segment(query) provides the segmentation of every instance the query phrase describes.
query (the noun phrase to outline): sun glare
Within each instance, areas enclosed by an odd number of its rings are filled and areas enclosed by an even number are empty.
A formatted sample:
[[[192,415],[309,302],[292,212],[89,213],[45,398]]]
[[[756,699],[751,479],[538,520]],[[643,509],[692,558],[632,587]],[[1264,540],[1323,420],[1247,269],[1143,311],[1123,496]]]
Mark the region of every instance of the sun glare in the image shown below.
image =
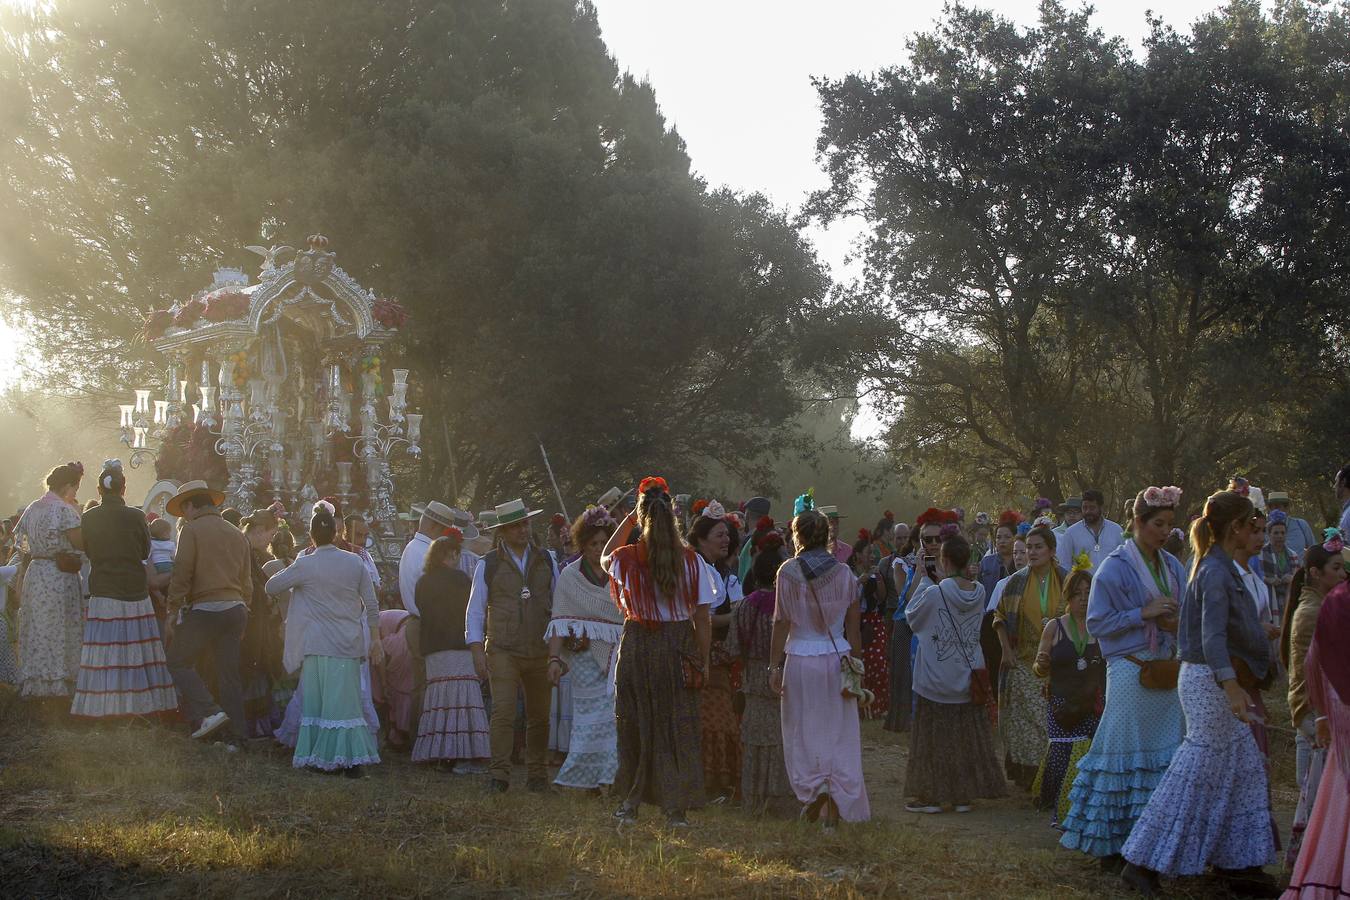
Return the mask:
[[[26,334],[20,329],[6,322],[0,317],[0,390],[5,390],[17,383],[22,377],[25,368],[19,362],[28,350],[28,342]]]

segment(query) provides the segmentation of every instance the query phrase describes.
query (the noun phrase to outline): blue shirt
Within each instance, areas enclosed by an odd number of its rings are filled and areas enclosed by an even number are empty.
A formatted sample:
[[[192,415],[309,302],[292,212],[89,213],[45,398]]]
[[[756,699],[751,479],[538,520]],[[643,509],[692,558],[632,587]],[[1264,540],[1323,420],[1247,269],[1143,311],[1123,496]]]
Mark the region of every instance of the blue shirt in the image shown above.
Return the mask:
[[[1343,539],[1350,540],[1350,500],[1347,500],[1342,509],[1342,513],[1339,526]]]
[[[1261,625],[1255,606],[1240,579],[1232,559],[1220,546],[1214,545],[1202,560],[1188,588],[1180,610],[1179,642],[1181,659],[1186,662],[1207,665],[1218,682],[1236,678],[1233,657],[1242,658],[1257,678],[1264,678],[1270,667],[1270,644]]]
[[[1150,630],[1141,613],[1150,596],[1138,573],[1127,556],[1127,549],[1122,545],[1110,553],[1102,562],[1093,578],[1089,594],[1087,624],[1089,634],[1099,642],[1102,653],[1108,660],[1149,650]],[[1165,551],[1159,551],[1165,565],[1182,592],[1186,587],[1185,569],[1175,557]],[[1163,656],[1169,655],[1175,640],[1172,634],[1159,630],[1157,634],[1157,649]]]

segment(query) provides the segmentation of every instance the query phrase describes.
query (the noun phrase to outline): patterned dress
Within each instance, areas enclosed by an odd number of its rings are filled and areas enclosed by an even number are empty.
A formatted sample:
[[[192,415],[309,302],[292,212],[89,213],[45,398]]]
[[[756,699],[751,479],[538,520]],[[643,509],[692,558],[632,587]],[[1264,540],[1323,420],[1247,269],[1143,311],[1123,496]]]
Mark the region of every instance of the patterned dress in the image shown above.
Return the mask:
[[[84,613],[80,573],[61,573],[54,560],[55,553],[74,551],[65,533],[80,526],[80,514],[51,492],[28,506],[17,527],[17,547],[30,557],[21,588],[19,635],[19,681],[21,695],[25,697],[51,697],[71,695],[79,671]]]
[[[1054,809],[1056,823],[1069,812],[1069,788],[1077,775],[1077,763],[1089,750],[1100,719],[1100,708],[1105,692],[1105,664],[1097,641],[1088,641],[1081,655],[1064,629],[1062,617],[1051,651],[1050,695],[1046,702],[1046,721],[1049,745],[1032,787],[1042,809]]]
[[[769,689],[768,667],[774,604],[774,589],[757,590],[747,597],[736,611],[728,637],[728,651],[744,661],[742,691],[745,703],[741,719],[742,758],[741,779],[743,806],[753,813],[767,812],[788,813],[796,811],[796,798],[788,779],[784,758],[780,698]]]

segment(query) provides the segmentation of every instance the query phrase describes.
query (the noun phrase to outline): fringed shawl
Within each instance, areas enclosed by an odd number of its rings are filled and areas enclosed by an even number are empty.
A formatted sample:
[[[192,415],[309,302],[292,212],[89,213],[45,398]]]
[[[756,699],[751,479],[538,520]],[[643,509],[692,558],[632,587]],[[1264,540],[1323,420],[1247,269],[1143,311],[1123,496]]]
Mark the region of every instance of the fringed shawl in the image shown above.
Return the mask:
[[[639,543],[618,548],[611,556],[611,595],[624,614],[625,619],[639,622],[647,627],[656,628],[662,620],[660,613],[662,607],[673,614],[680,604],[691,618],[698,602],[700,581],[704,566],[702,560],[692,549],[683,548],[683,572],[678,584],[676,598],[663,598],[651,575],[646,544]]]

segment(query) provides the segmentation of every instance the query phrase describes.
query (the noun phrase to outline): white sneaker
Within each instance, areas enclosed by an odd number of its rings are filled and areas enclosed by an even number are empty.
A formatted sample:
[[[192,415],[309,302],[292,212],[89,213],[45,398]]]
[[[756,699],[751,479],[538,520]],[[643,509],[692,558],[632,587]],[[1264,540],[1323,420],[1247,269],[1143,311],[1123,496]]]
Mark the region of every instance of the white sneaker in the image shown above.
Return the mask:
[[[459,775],[482,775],[487,773],[487,766],[480,763],[461,761],[456,763],[452,770],[452,774]]]
[[[228,716],[223,711],[219,711],[203,720],[197,730],[191,735],[192,739],[201,739],[211,734],[227,723],[229,720]]]
[[[973,807],[968,804],[961,804],[954,806],[954,811],[957,813],[968,813],[972,811]]]
[[[906,811],[914,813],[931,814],[937,814],[941,812],[942,808],[936,805],[926,805],[916,801],[914,802],[906,803],[905,807]]]

